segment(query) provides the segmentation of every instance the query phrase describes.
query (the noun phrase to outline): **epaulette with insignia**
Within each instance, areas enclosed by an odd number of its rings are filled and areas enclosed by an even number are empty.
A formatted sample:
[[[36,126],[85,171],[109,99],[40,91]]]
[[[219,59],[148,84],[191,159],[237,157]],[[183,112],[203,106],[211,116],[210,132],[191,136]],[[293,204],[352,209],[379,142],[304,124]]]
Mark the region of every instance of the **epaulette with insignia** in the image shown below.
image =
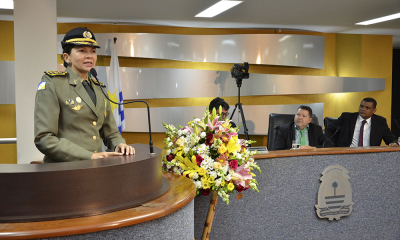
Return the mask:
[[[68,72],[52,71],[46,71],[45,74],[51,77],[58,76],[64,76],[68,75]]]
[[[100,82],[93,78],[91,78],[91,79],[95,85],[102,86],[100,87],[106,88],[106,85]]]

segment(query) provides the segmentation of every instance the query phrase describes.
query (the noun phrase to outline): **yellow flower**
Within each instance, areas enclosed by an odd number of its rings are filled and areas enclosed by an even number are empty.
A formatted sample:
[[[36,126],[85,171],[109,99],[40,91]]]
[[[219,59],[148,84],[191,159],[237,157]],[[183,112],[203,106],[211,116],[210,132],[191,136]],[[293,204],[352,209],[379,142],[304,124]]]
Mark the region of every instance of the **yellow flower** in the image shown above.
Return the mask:
[[[220,168],[221,168],[221,164],[218,162],[214,162],[213,164],[213,168],[217,170]]]
[[[204,178],[201,178],[202,183],[205,184],[203,183],[208,183],[208,178],[206,177],[202,177]]]
[[[233,183],[229,183],[228,185],[228,189],[229,191],[233,191],[235,187]]]
[[[227,149],[224,143],[223,143],[218,150],[218,153],[222,155],[223,154],[227,151]]]
[[[208,179],[209,184],[210,183],[214,183],[215,179],[214,178],[210,176]]]
[[[200,168],[198,172],[200,176],[201,175],[202,176],[206,174],[206,170],[204,168]]]
[[[179,147],[175,150],[174,154],[177,155],[182,155],[183,149],[183,147]]]
[[[222,188],[225,184],[225,181],[222,181],[221,184]]]
[[[237,136],[233,136],[229,141],[227,145],[228,154],[229,153],[231,153],[235,151],[239,151],[241,148],[241,147],[238,143],[239,141]]]
[[[176,155],[175,158],[175,160],[180,162],[184,162],[184,158],[180,155]]]
[[[208,182],[204,182],[206,183],[203,183],[203,189],[207,189],[210,188],[210,184]]]

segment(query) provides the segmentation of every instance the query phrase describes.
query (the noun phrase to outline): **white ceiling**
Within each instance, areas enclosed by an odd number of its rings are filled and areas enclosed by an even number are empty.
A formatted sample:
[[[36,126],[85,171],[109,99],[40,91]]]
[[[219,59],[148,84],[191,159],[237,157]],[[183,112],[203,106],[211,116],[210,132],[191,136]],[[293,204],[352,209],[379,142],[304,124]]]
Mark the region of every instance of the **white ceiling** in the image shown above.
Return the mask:
[[[114,23],[119,24],[130,24],[172,26],[211,28],[237,28],[260,29],[290,29],[323,32],[341,33],[372,34],[393,35],[395,48],[400,47],[400,19],[389,21],[368,26],[362,26],[354,25],[355,23],[400,12],[400,0],[248,0],[229,10],[213,18],[194,18],[195,15],[217,2],[218,0],[96,0],[69,0],[65,1],[57,0],[57,8],[58,22]],[[0,20],[12,20],[12,10],[0,10]]]

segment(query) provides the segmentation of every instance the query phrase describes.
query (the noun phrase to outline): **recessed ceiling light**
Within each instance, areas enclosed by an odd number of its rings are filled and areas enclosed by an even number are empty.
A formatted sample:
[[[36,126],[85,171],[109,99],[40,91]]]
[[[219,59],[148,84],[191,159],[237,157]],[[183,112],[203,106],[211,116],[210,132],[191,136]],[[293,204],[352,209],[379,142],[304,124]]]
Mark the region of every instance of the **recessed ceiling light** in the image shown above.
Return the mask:
[[[205,17],[210,18],[215,16],[243,2],[244,1],[225,1],[223,0],[218,2],[212,6],[196,15],[195,17]]]
[[[354,25],[369,25],[382,22],[391,20],[395,19],[400,18],[400,13],[395,13],[397,14],[394,14],[378,18],[369,20],[367,21],[357,23]]]
[[[12,0],[1,0],[0,3],[0,9],[13,9],[14,7],[14,1]]]

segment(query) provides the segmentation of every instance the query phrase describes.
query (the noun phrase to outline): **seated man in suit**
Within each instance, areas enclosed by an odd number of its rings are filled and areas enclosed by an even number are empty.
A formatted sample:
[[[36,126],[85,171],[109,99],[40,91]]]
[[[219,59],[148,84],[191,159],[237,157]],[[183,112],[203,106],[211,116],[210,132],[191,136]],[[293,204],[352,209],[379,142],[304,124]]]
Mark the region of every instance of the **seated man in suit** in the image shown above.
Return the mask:
[[[359,111],[354,113],[344,112],[335,123],[326,128],[325,133],[328,138],[331,138],[335,133],[337,134],[336,147],[352,147],[375,146],[380,146],[383,139],[388,146],[398,146],[396,137],[391,132],[384,117],[377,115],[375,115],[377,103],[375,99],[367,97],[363,99],[359,107]]]
[[[306,149],[326,147],[334,147],[333,142],[326,138],[322,131],[322,127],[318,125],[311,123],[312,117],[312,109],[307,106],[300,106],[297,111],[294,118],[294,122],[293,122],[280,126],[278,132],[277,136],[275,140],[275,150],[283,150],[292,148],[292,142],[294,141],[300,144],[300,149]]]
[[[223,99],[218,97],[212,100],[209,105],[209,112],[211,113],[213,108],[217,109],[216,110],[216,113],[221,116],[222,119],[228,118],[229,112],[228,113],[229,108],[229,104]],[[235,123],[231,121],[231,127],[235,129],[236,125]],[[222,108],[222,112],[220,115],[219,111],[219,107],[221,106]]]

